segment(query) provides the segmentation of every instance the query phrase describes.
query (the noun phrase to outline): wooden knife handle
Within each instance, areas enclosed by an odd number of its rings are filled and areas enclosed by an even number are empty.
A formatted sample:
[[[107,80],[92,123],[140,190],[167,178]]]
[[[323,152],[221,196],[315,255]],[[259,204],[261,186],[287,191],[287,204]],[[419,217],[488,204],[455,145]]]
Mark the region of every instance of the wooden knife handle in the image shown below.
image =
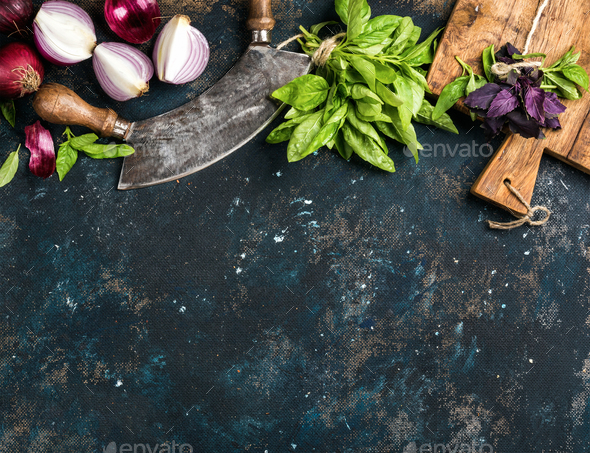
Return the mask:
[[[70,126],[75,125],[87,127],[102,137],[111,137],[119,139],[125,139],[129,133],[131,122],[121,118],[111,109],[102,109],[91,106],[84,101],[73,91],[62,85],[54,83],[48,83],[41,86],[35,96],[33,106],[36,112],[42,119],[51,123]]]
[[[508,211],[518,216],[523,216],[527,214],[527,209],[510,191],[505,184],[506,179],[517,189],[526,201],[530,204],[535,186],[540,163],[545,147],[541,140],[525,139],[518,135],[509,135],[490,161],[471,189],[472,194]]]
[[[273,17],[271,7],[271,0],[250,0],[249,17],[247,21],[247,29],[253,32],[253,43],[270,43],[270,32],[274,27],[276,22]]]

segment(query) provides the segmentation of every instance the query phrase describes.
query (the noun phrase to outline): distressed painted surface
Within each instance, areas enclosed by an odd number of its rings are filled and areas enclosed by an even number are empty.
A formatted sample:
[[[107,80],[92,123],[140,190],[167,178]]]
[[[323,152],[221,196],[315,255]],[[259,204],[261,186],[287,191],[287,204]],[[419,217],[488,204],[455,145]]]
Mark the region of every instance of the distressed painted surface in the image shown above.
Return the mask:
[[[439,145],[436,156],[424,157],[418,166],[392,146],[399,173],[387,176],[358,161],[348,164],[326,150],[297,164],[287,164],[284,146],[265,145],[263,136],[216,165],[179,182],[133,192],[115,191],[121,162],[95,162],[83,157],[61,184],[55,176],[45,182],[28,173],[26,152],[21,152],[20,170],[12,184],[0,190],[1,305],[0,452],[101,452],[110,442],[136,444],[190,443],[196,451],[410,452],[425,444],[491,444],[496,452],[579,452],[588,450],[590,385],[589,282],[590,177],[547,157],[543,160],[534,201],[548,205],[555,215],[544,229],[493,232],[482,221],[509,217],[468,195],[469,188],[488,158],[466,154],[465,144],[484,144],[483,132],[457,114],[460,136],[418,128],[422,144]],[[145,119],[183,104],[220,78],[246,47],[245,2],[185,0],[183,9],[212,42],[212,62],[202,79],[184,88],[154,82],[149,96],[123,105],[105,99],[87,63],[68,69],[51,68],[48,79],[63,82],[97,105],[112,107],[131,120]],[[300,23],[309,25],[333,17],[331,2],[294,0],[277,5],[277,41],[289,37]],[[445,2],[372,2],[375,13],[412,14],[427,33],[443,24],[450,7]],[[34,120],[28,99],[19,102],[17,132],[1,122],[2,157],[24,141],[23,127]],[[98,1],[90,4],[102,39],[109,39]],[[162,2],[162,15],[178,12],[179,2]]]

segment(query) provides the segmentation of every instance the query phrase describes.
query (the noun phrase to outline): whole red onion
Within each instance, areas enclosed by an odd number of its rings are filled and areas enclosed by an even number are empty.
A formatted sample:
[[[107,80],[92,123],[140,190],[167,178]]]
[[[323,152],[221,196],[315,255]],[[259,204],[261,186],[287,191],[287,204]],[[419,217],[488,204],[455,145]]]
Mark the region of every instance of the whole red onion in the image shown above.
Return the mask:
[[[22,32],[31,22],[33,10],[32,0],[0,0],[0,32],[10,34],[17,32]]]
[[[159,6],[157,0],[106,0],[105,7],[105,18],[111,29],[121,38],[131,43],[137,44],[141,44],[146,42],[152,38],[161,21],[161,15]]]
[[[19,42],[14,42],[5,46],[0,49],[0,99],[16,99],[37,91],[43,80],[44,76],[44,69],[41,58],[35,48],[28,44]]]

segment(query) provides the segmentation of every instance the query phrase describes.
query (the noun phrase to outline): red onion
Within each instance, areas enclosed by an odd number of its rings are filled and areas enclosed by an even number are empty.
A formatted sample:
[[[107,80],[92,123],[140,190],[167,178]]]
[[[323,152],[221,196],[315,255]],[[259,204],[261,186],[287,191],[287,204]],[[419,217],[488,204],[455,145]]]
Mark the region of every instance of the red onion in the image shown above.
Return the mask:
[[[161,15],[157,0],[106,0],[105,7],[105,18],[111,29],[121,38],[131,43],[137,44],[141,44],[146,42],[152,38],[161,21],[160,16]]]
[[[96,37],[94,25],[90,17],[81,7],[65,1],[58,0],[46,2],[42,5],[34,21],[34,33],[35,43],[42,56],[56,65],[67,66],[75,64],[90,58],[96,45]]]
[[[93,65],[97,79],[105,92],[112,98],[119,101],[124,101],[141,96],[149,90],[149,80],[153,77],[154,69],[151,60],[143,53],[128,44],[111,42],[113,43],[103,43],[96,47],[93,58]]]
[[[0,0],[0,32],[10,34],[17,32],[21,32],[30,24],[33,11],[33,7],[32,0]]]
[[[50,132],[43,127],[39,120],[35,124],[25,127],[25,132],[26,136],[25,145],[29,150],[31,154],[29,164],[30,171],[37,176],[45,179],[54,173],[56,166],[56,158],[54,144]]]
[[[43,80],[44,76],[44,68],[40,57],[36,50],[30,45],[25,43],[15,42],[7,45],[0,49],[0,98],[11,100],[16,99],[37,91]]]
[[[190,25],[190,18],[183,15],[176,15],[163,29],[157,39],[153,53],[153,59],[158,77],[161,81],[172,84],[182,84],[194,81],[205,69],[208,63],[210,52],[208,42],[201,32]]]

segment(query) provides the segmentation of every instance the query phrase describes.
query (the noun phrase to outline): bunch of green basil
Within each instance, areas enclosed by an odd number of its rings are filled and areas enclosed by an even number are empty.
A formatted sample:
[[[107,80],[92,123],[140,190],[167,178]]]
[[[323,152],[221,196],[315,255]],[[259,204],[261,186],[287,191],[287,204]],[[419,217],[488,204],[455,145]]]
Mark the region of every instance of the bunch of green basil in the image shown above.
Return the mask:
[[[424,97],[429,90],[423,66],[432,63],[436,46],[435,38],[441,30],[436,31],[419,45],[421,29],[413,24],[411,18],[387,15],[370,18],[371,10],[366,0],[335,0],[336,11],[347,28],[346,35],[332,52],[325,65],[316,69],[315,74],[301,76],[273,93],[273,97],[292,107],[285,116],[285,122],[271,132],[267,139],[268,143],[279,143],[289,140],[288,157],[290,162],[298,161],[326,145],[329,149],[336,148],[342,157],[348,161],[354,152],[367,162],[389,172],[395,171],[384,137],[389,137],[407,146],[418,162],[418,150],[422,149],[411,120],[452,132],[458,133],[450,117],[445,113],[435,121],[432,116],[434,108]],[[299,42],[306,53],[312,56],[323,42],[318,35],[322,29],[337,22],[325,22],[314,26],[308,31],[300,26],[304,36]]]

